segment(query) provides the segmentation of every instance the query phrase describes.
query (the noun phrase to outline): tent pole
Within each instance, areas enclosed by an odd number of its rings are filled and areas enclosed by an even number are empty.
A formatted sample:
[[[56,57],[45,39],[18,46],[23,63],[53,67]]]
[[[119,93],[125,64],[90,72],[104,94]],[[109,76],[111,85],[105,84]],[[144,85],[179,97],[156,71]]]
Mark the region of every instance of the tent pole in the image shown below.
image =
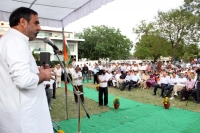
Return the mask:
[[[65,91],[65,95],[66,107],[66,111],[67,121],[68,119],[68,94],[67,90],[68,92],[67,83],[67,74],[65,70],[64,72],[64,77]],[[65,42],[64,38],[65,40],[64,33],[64,27],[62,27],[62,31],[63,41],[63,46],[64,44],[64,40]],[[64,66],[65,68],[63,69],[66,69],[66,65],[64,62]]]

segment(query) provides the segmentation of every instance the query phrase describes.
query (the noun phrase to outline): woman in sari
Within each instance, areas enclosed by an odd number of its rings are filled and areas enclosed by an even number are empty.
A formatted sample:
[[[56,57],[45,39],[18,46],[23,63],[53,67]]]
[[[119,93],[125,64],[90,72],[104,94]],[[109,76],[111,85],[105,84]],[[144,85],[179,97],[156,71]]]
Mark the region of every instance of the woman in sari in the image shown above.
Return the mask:
[[[148,89],[152,89],[151,88],[156,82],[156,76],[154,72],[154,74],[150,73],[150,77],[146,82],[146,86],[147,84]]]

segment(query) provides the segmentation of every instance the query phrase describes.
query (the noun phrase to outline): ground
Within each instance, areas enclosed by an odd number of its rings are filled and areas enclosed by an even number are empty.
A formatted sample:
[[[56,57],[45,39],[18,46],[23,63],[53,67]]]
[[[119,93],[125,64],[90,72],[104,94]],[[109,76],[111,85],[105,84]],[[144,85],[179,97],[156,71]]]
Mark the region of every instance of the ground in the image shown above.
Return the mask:
[[[134,88],[134,89],[130,91],[126,90],[125,91],[121,91],[118,89],[110,87],[108,91],[109,91],[109,95],[110,94],[128,99],[139,102],[144,103],[151,104],[157,106],[163,106],[162,101],[164,99],[159,96],[160,90],[158,90],[158,92],[156,96],[152,96],[154,90],[150,90],[138,88]],[[66,120],[67,119],[66,110],[65,93],[64,88],[58,88],[56,92],[56,99],[53,99],[52,109],[51,114],[52,119],[57,122],[62,120]],[[88,98],[85,98],[85,105],[84,103],[85,108],[90,115],[97,114],[99,114],[103,112],[107,112],[111,110],[111,109],[112,108],[103,106],[104,107],[98,107],[98,105],[97,101],[98,95],[96,95],[96,101],[92,100]],[[186,102],[181,102],[180,99],[171,100],[170,103],[172,108],[173,107],[188,110],[200,113],[200,106],[194,103],[192,98],[190,98],[187,106],[186,107]],[[77,118],[77,105],[74,101],[74,97],[72,92],[68,91],[67,97],[68,95],[68,119],[75,118]],[[96,90],[94,84],[92,83],[87,83],[82,86]],[[82,107],[81,112],[81,116],[86,116],[86,115]],[[109,101],[110,104],[113,101]]]

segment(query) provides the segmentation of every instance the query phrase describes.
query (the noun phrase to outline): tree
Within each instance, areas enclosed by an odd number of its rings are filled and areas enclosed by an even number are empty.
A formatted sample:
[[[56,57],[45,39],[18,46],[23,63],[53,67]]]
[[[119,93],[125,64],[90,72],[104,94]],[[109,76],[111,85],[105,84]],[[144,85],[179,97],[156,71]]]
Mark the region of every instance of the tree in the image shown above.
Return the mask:
[[[171,56],[173,61],[175,57],[175,50],[178,46],[179,45],[183,43],[183,42],[188,45],[191,44],[197,43],[199,40],[199,25],[198,27],[199,18],[188,11],[183,9],[172,9],[171,11],[165,12],[159,11],[157,16],[156,19],[156,24],[155,26],[157,30],[159,30],[161,36],[165,38],[170,41],[172,49]]]
[[[150,35],[144,34],[146,35],[142,35],[142,36],[138,43],[137,43],[135,47],[135,51],[134,56],[140,59],[147,59],[149,58],[154,60],[154,62],[161,56],[165,57],[169,55],[170,47],[169,43],[166,39],[161,37],[157,35],[158,36],[154,35]]]
[[[86,28],[82,31],[84,32],[77,33],[76,36],[80,37],[85,39],[85,42],[81,42],[79,43],[78,52],[80,58],[94,59],[97,60],[100,58],[106,59],[109,58],[110,60],[117,59],[127,59],[130,55],[130,51],[133,46],[132,42],[126,36],[122,35],[120,30],[118,29],[112,28],[102,25],[100,26],[93,26],[90,28]]]
[[[181,7],[184,9],[191,12],[195,15],[200,16],[200,1],[198,0],[184,0],[184,5]]]
[[[40,54],[36,53],[35,52],[33,49],[32,54],[36,61],[38,61],[40,57]]]
[[[197,58],[200,51],[200,50],[197,44],[193,44],[189,45],[186,45],[184,49],[183,60],[183,61],[188,62],[190,62],[192,59]]]

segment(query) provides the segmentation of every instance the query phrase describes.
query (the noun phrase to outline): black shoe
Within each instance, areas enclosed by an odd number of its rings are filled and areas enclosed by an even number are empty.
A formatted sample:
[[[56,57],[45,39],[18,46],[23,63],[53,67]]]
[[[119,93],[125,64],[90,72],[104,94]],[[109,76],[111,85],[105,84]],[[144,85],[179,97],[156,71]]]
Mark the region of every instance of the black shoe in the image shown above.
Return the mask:
[[[155,93],[152,95],[155,96],[157,94]]]
[[[99,107],[103,106],[101,105],[97,106]]]
[[[197,103],[197,100],[192,101],[195,103]]]

